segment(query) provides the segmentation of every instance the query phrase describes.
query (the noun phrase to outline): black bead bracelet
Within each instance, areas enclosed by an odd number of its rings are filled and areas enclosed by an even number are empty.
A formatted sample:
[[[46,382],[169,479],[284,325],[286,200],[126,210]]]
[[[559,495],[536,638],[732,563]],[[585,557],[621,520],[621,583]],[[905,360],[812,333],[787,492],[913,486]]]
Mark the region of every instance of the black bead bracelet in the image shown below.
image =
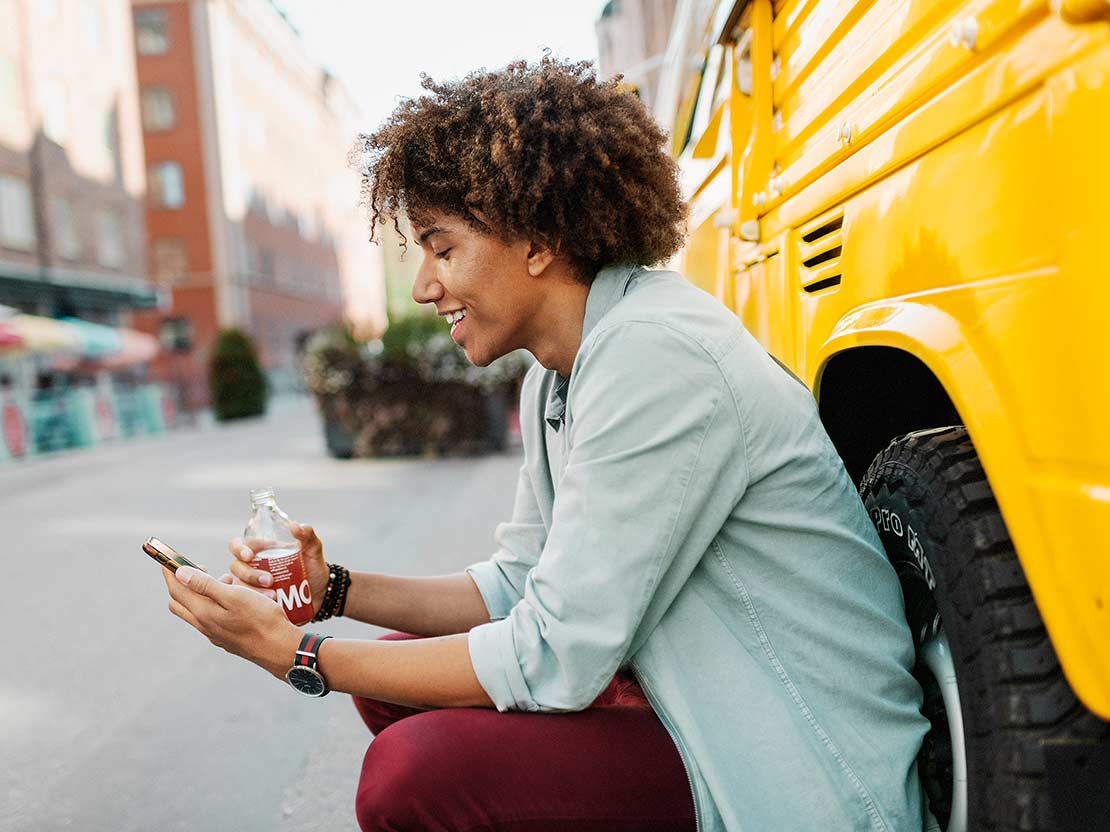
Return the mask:
[[[342,616],[345,605],[347,591],[350,585],[350,575],[348,570],[340,565],[328,563],[329,578],[319,610],[310,621],[315,622],[323,621],[336,616]]]

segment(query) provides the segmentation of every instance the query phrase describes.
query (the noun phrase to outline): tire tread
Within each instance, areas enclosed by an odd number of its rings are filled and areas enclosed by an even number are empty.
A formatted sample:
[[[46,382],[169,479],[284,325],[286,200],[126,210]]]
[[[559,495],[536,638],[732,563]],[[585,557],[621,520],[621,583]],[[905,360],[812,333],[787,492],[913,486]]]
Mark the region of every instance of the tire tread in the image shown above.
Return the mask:
[[[946,561],[936,573],[944,621],[961,626],[946,628],[954,656],[968,737],[970,828],[1006,832],[1046,832],[1054,828],[1046,787],[1044,743],[1080,739],[1102,739],[1110,735],[1110,724],[1100,720],[1079,703],[1063,675],[990,486],[965,427],[955,426],[911,433],[895,438],[874,460],[860,483],[860,495],[869,506],[896,494],[924,520],[924,533],[946,553]]]

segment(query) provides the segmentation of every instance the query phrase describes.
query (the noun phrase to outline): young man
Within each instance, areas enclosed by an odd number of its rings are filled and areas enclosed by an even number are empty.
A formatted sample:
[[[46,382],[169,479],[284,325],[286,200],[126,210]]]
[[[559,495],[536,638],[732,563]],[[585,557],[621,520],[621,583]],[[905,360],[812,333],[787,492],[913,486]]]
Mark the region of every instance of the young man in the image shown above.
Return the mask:
[[[286,622],[267,592],[240,540],[232,540],[234,586],[186,568],[167,576],[172,609],[221,646],[284,678],[295,660],[319,673],[305,684],[349,692],[376,738],[366,755],[356,806],[363,830],[920,830],[928,821],[915,759],[926,728],[898,582],[806,389],[778,366],[722,305],[675,273],[644,268],[669,258],[682,244],[684,208],[663,135],[636,97],[596,78],[590,66],[546,59],[441,85],[425,78],[426,96],[405,102],[358,150],[372,226],[406,212],[424,255],[412,296],[435,307],[470,360],[481,365],[520,347],[537,356],[521,393],[524,454],[512,519],[497,528],[498,552],[457,575],[421,579],[353,573],[342,614],[400,632],[379,641],[314,640]],[[345,571],[325,564],[322,545],[310,527],[298,527],[315,598],[330,597]]]

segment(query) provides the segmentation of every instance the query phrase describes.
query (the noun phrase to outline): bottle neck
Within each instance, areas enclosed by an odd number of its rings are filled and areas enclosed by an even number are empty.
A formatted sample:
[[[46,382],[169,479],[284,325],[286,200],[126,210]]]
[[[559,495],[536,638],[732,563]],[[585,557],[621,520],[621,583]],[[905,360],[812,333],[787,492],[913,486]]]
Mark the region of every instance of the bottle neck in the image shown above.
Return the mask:
[[[252,508],[258,508],[262,506],[276,508],[277,506],[275,497],[272,489],[257,489],[250,492]]]

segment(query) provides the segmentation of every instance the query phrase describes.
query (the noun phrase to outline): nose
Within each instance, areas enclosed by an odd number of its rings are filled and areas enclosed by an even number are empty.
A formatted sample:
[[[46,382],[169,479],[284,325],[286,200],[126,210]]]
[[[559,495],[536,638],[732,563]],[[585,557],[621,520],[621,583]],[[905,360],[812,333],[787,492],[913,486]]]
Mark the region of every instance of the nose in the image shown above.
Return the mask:
[[[437,302],[443,297],[444,291],[435,274],[434,260],[425,255],[415,276],[412,291],[412,296],[415,301],[420,304]]]

